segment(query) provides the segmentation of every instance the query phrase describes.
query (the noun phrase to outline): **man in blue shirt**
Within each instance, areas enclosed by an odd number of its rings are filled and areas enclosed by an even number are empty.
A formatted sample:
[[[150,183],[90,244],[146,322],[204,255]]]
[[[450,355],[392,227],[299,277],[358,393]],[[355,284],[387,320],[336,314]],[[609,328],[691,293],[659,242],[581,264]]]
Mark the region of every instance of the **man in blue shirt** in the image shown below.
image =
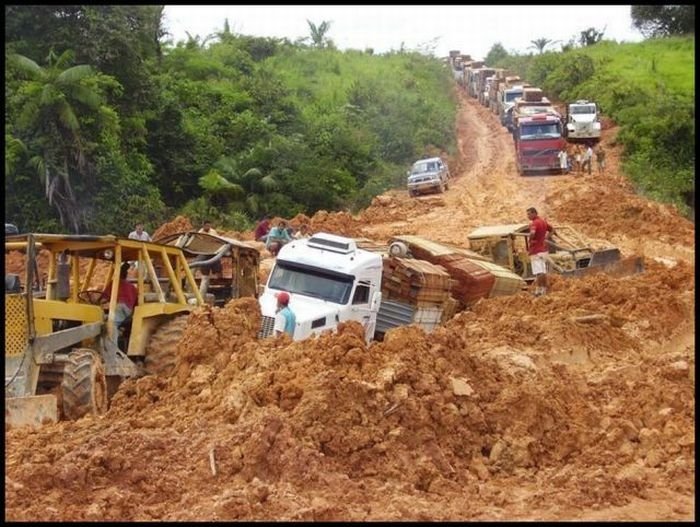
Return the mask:
[[[277,226],[272,228],[269,232],[266,239],[266,247],[270,252],[275,257],[283,245],[293,240],[292,239],[287,230],[287,221],[281,220]]]
[[[295,315],[288,306],[290,298],[289,293],[282,291],[276,294],[277,300],[277,312],[274,325],[275,336],[278,336],[285,332],[293,337],[296,321],[296,317]]]

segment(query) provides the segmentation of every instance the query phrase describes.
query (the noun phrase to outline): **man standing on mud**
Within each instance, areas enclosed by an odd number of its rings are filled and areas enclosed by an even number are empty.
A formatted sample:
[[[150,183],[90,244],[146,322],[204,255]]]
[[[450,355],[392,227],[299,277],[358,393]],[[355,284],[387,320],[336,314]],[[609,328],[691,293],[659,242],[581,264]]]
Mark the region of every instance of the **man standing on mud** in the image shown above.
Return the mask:
[[[289,293],[282,291],[276,294],[277,302],[277,313],[275,317],[274,330],[276,336],[286,333],[291,337],[293,337],[296,321],[296,317],[295,315],[288,306],[290,298]]]
[[[605,167],[605,152],[602,145],[599,145],[596,149],[596,157],[598,173],[599,175],[603,174]]]
[[[537,211],[533,206],[527,209],[527,218],[531,221],[530,225],[529,244],[528,253],[530,257],[532,272],[535,277],[535,296],[540,296],[546,294],[549,289],[549,283],[546,271],[546,256],[548,252],[546,245],[547,243],[546,239],[551,239],[551,236],[555,234],[554,228],[543,219],[539,217]]]

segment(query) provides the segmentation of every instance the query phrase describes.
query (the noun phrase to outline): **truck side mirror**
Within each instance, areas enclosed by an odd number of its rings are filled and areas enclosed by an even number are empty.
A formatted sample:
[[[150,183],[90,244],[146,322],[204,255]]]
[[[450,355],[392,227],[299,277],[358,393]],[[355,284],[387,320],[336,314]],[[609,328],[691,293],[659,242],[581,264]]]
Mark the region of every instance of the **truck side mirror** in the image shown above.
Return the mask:
[[[372,299],[370,305],[370,310],[373,312],[377,312],[381,303],[381,299],[382,295],[381,291],[375,291],[372,297]]]

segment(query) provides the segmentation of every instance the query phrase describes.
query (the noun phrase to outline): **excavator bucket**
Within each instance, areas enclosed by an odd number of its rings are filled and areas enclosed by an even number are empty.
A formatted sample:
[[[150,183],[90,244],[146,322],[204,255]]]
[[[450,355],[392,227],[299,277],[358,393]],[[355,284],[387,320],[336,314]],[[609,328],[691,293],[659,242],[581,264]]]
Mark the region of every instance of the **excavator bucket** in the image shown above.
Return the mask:
[[[5,424],[14,427],[29,426],[34,428],[47,423],[54,423],[58,421],[58,414],[57,399],[55,395],[49,394],[40,395],[21,397],[13,397],[5,399]]]

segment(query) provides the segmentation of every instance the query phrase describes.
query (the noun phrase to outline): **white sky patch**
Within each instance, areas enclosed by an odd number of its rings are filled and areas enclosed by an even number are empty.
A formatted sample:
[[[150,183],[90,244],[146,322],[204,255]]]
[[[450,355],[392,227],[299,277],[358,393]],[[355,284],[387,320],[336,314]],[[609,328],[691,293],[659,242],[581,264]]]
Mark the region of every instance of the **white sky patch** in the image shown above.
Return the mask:
[[[456,49],[477,59],[483,58],[494,43],[500,42],[508,52],[526,53],[532,51],[532,40],[543,38],[558,41],[546,49],[559,50],[561,45],[590,27],[604,32],[604,38],[623,42],[639,42],[644,38],[632,25],[629,5],[623,6],[416,6],[225,6],[221,5],[186,6],[165,6],[165,26],[174,42],[187,39],[186,31],[203,39],[207,36],[222,29],[227,17],[232,31],[237,34],[265,37],[286,37],[292,41],[310,35],[307,19],[319,26],[324,20],[332,23],[327,35],[339,49],[373,49],[377,54],[400,49],[402,45],[409,50],[430,50],[438,57],[447,56],[449,50]]]

